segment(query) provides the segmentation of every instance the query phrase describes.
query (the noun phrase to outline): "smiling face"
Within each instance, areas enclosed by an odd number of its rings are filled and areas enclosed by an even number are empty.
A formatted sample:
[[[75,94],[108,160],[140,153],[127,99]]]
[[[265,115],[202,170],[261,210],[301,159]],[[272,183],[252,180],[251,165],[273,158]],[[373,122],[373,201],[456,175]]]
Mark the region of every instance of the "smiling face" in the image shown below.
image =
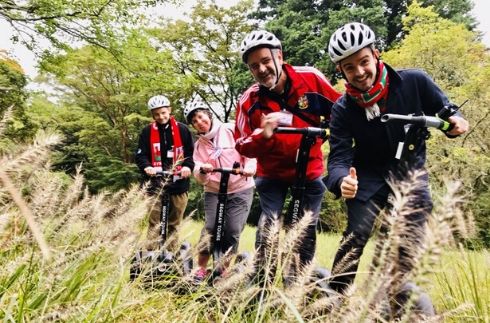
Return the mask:
[[[151,112],[153,118],[157,123],[161,124],[165,124],[169,122],[171,111],[171,107],[159,107],[161,108],[152,109]]]
[[[262,47],[254,50],[249,53],[247,59],[247,64],[255,80],[260,84],[268,88],[273,87],[276,83],[278,71],[280,69],[282,69],[283,62],[282,53],[280,50],[272,50],[266,47]],[[275,55],[275,63],[274,60],[273,55]]]
[[[191,122],[192,126],[195,128],[198,133],[203,134],[207,133],[210,131],[212,122],[210,117],[208,113],[206,111],[202,110],[197,110],[192,117]]]
[[[361,91],[366,91],[370,89],[375,82],[377,69],[377,60],[379,53],[376,48],[374,50],[370,47],[365,47],[357,52],[339,62],[338,66],[345,76],[348,83]]]

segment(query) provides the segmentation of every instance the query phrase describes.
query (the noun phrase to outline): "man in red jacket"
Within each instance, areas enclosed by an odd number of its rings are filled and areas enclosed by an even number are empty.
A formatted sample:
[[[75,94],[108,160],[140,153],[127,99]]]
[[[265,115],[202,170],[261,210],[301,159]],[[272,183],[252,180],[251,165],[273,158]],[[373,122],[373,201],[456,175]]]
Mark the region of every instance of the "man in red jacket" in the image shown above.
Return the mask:
[[[240,52],[243,60],[257,82],[244,92],[237,107],[236,130],[237,141],[236,148],[242,155],[257,159],[257,172],[256,185],[262,211],[256,237],[256,245],[259,255],[259,259],[263,259],[264,245],[264,232],[281,214],[286,196],[296,177],[296,158],[301,139],[300,134],[278,134],[273,132],[277,126],[292,127],[319,127],[323,116],[328,121],[331,106],[341,95],[333,89],[323,74],[313,67],[293,67],[283,61],[281,42],[270,32],[260,30],[249,33],[242,42]],[[316,238],[316,226],[325,187],[321,180],[324,169],[321,148],[322,140],[318,139],[311,149],[308,161],[304,199],[305,209],[313,212],[313,219],[299,247],[300,264],[305,265],[311,262],[315,252]]]

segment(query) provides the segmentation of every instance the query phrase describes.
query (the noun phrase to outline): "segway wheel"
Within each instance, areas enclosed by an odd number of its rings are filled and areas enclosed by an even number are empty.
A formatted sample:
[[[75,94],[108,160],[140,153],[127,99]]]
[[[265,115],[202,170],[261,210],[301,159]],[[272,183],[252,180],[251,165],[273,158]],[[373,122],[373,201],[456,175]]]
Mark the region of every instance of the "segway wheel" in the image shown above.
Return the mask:
[[[403,311],[406,303],[409,302],[413,294],[415,293],[415,299],[411,300],[412,304],[410,310],[412,312],[417,316],[430,317],[435,316],[435,310],[432,302],[428,294],[422,291],[415,283],[411,282],[406,282],[402,287],[395,299],[398,305],[399,311]],[[401,313],[395,313],[395,317],[401,315]]]
[[[183,242],[181,246],[179,252],[179,261],[181,262],[182,266],[182,275],[185,276],[191,275],[190,274],[193,268],[193,263],[191,246],[189,242]]]
[[[141,264],[142,256],[142,251],[138,251],[133,258],[131,262],[130,271],[130,281],[133,281],[141,274],[142,270],[142,262]]]

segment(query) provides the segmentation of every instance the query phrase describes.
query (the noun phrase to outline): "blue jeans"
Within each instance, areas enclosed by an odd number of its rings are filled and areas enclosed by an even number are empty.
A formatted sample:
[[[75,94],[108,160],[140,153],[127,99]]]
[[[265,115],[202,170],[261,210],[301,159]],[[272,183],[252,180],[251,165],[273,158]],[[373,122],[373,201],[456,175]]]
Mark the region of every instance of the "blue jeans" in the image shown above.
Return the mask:
[[[286,197],[288,192],[291,188],[292,184],[278,180],[259,177],[255,180],[257,193],[259,194],[260,205],[262,210],[256,235],[256,241],[255,246],[260,257],[264,251],[264,245],[267,229],[281,216]],[[307,182],[305,186],[304,197],[304,209],[312,211],[313,221],[307,229],[298,247],[301,265],[306,265],[310,263],[315,253],[316,243],[316,229],[322,200],[326,188],[321,179],[320,178]]]

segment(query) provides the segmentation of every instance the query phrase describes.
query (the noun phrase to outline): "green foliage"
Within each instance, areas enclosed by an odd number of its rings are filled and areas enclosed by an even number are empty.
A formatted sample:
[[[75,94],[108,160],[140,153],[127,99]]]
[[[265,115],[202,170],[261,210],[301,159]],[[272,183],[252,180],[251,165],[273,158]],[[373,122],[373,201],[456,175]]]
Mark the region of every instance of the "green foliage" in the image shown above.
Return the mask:
[[[82,165],[89,186],[92,191],[98,191],[104,189],[116,190],[127,187],[138,179],[138,173],[135,166],[131,163],[124,163],[121,157],[122,146],[113,139],[118,137],[118,132],[105,120],[97,114],[72,105],[56,106],[40,96],[36,96],[27,112],[40,129],[55,129],[63,135],[64,139],[63,143],[57,146],[54,155],[53,166],[55,170],[62,170],[71,174],[75,174],[78,166]],[[136,143],[132,142],[132,151]]]
[[[346,209],[344,200],[340,199],[335,199],[333,194],[327,191],[324,196],[322,207],[320,211],[319,220],[319,231],[324,232],[341,233],[345,229],[347,221]]]
[[[0,7],[0,17],[7,22],[14,28],[15,34],[12,40],[20,42],[32,50],[38,51],[40,39],[46,39],[56,48],[65,50],[70,47],[72,40],[82,41],[116,52],[118,48],[111,43],[123,34],[128,26],[132,26],[141,21],[141,8],[167,2],[160,0],[146,0],[142,1],[130,0],[116,0],[112,1],[98,0],[77,0],[73,1],[55,0],[51,1],[41,0],[33,0],[29,1],[3,1]]]
[[[188,214],[194,212],[192,218],[198,220],[204,220],[205,216],[204,211],[204,191],[203,186],[198,183],[194,180],[190,180],[190,188],[188,192],[188,203],[186,209]]]
[[[111,157],[102,152],[94,152],[88,158],[88,162],[85,164],[84,173],[87,179],[87,184],[90,188],[92,192],[95,192],[109,189],[113,191],[124,189],[137,182],[140,177],[139,171],[136,166],[137,165],[125,163],[120,158]]]
[[[161,27],[149,29],[149,33],[162,48],[169,49],[173,54],[178,71],[187,78],[192,81],[190,85],[192,91],[180,97],[186,101],[196,94],[201,97],[219,119],[225,122],[229,121],[237,102],[239,95],[251,81],[250,74],[245,72],[245,67],[236,52],[239,44],[245,35],[251,29],[245,17],[251,6],[251,1],[243,1],[229,8],[222,8],[211,2],[198,1],[188,16],[188,21],[178,20],[179,21],[162,22]]]
[[[409,8],[407,17],[403,18],[404,28],[409,33],[399,46],[390,51],[383,54],[383,58],[397,67],[419,67],[427,71],[442,88],[451,91],[455,88],[463,86],[480,68],[479,63],[484,61],[486,56],[483,44],[476,41],[476,35],[467,30],[465,26],[440,17],[430,8],[424,8],[416,3]]]
[[[24,88],[27,83],[26,77],[20,65],[14,60],[5,55],[0,50],[0,113],[2,113],[11,105],[22,106],[26,98],[26,94]]]
[[[118,134],[112,138],[118,138],[121,158],[126,163],[131,162],[131,148],[139,130],[136,126],[141,126],[141,119],[135,118],[135,114],[147,115],[146,102],[150,96],[163,92],[171,97],[174,90],[185,91],[181,77],[173,71],[173,64],[171,54],[167,51],[157,52],[150,44],[148,39],[135,31],[125,41],[120,44],[120,48],[123,52],[118,61],[106,51],[90,46],[71,51],[67,54],[53,57],[46,57],[43,61],[41,66],[48,76],[55,77],[56,81],[67,87],[67,95],[74,94],[73,99],[75,103],[88,111],[94,112],[99,116],[104,119],[108,126]]]
[[[65,107],[61,108],[48,105],[48,109],[59,110],[54,114],[59,115],[57,124],[50,123],[65,133],[67,138],[55,165],[64,169],[73,172],[79,163],[83,162],[89,185],[93,191],[106,187],[115,190],[126,186],[136,178],[133,157],[140,131],[151,120],[146,105],[148,98],[156,94],[164,93],[175,103],[173,113],[179,117],[178,99],[188,93],[191,80],[177,71],[170,51],[158,49],[152,46],[147,36],[136,31],[128,31],[128,37],[118,45],[122,53],[116,58],[106,51],[94,46],[87,46],[74,50],[70,50],[64,55],[46,56],[41,63],[45,79],[53,78],[64,87]],[[41,105],[38,110],[47,109]]]
[[[259,4],[255,17],[266,21],[266,28],[275,33],[282,41],[286,60],[295,65],[310,65],[318,67],[333,78],[336,76],[333,64],[331,63],[325,50],[331,35],[335,30],[347,22],[356,21],[361,21],[373,28],[379,40],[378,46],[382,49],[391,47],[404,37],[406,32],[402,27],[402,18],[407,14],[407,5],[413,1],[375,0],[347,1],[312,1],[302,0],[272,1],[262,0]],[[420,2],[423,6],[434,5],[435,10],[444,17],[459,23],[463,22],[466,27],[473,28],[476,21],[469,15],[472,8],[471,0],[435,1],[428,0]]]
[[[474,29],[477,23],[475,19],[471,14],[473,4],[471,0],[411,0],[407,1],[391,0],[386,1],[387,28],[388,32],[386,39],[386,44],[390,47],[405,37],[405,32],[402,21],[406,14],[410,5],[418,3],[425,7],[432,6],[433,10],[440,16],[454,22],[463,24],[466,28],[471,30]]]
[[[24,109],[24,105],[27,95],[25,88],[27,83],[27,79],[22,69],[18,63],[6,55],[0,49],[0,139],[0,151],[5,151],[16,144],[30,140],[34,135],[37,130],[26,115]]]

